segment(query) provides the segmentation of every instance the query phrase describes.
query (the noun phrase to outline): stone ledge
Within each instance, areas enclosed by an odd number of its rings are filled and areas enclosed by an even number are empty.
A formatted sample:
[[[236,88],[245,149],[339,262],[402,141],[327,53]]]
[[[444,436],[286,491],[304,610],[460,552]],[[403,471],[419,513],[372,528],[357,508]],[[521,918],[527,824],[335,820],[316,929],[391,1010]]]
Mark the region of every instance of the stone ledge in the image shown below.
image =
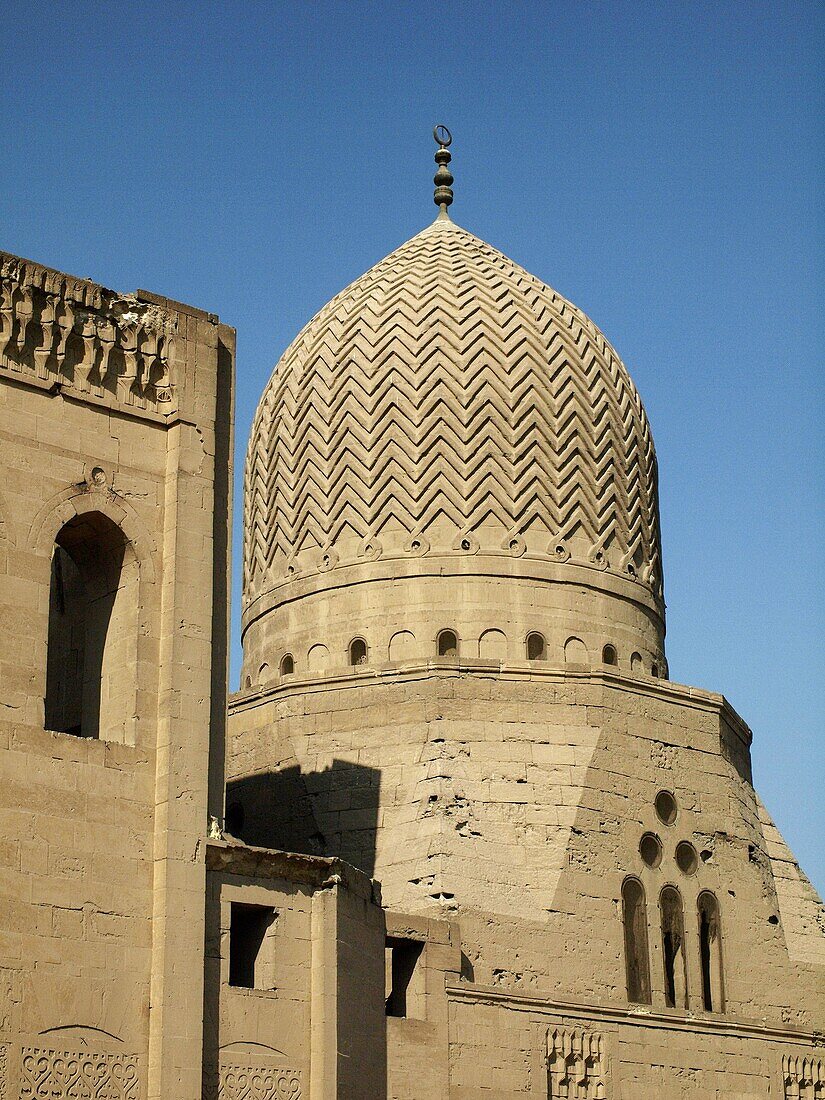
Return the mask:
[[[490,987],[465,984],[452,984],[447,982],[446,993],[449,1000],[467,1003],[499,1004],[503,1007],[521,1012],[536,1012],[546,1015],[569,1017],[660,1029],[724,1035],[730,1037],[768,1039],[795,1044],[825,1045],[822,1033],[794,1028],[790,1026],[778,1027],[750,1020],[738,1020],[727,1015],[703,1018],[687,1013],[647,1010],[598,1005],[513,993]]]
[[[208,871],[247,876],[256,878],[281,879],[318,890],[341,886],[363,899],[380,906],[380,884],[351,865],[335,857],[313,856],[248,845],[233,839],[209,839],[206,846],[206,867]]]

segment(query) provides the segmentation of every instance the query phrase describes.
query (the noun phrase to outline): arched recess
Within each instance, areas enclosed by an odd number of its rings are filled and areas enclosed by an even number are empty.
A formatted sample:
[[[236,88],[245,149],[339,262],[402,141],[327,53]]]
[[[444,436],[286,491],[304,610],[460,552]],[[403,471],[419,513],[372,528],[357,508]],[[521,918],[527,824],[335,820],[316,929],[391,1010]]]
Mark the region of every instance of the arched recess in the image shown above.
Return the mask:
[[[697,909],[703,1004],[705,1010],[711,1012],[724,1012],[725,1008],[721,923],[718,901],[714,894],[709,891],[702,891],[697,900]]]
[[[543,634],[539,632],[533,631],[528,634],[525,641],[526,653],[527,659],[533,661],[546,661],[547,657],[547,647],[546,640]]]
[[[677,888],[665,885],[660,894],[660,911],[666,1006],[673,1008],[688,1008],[688,987],[683,908],[681,896]]]
[[[494,660],[502,661],[507,659],[507,639],[505,633],[498,629],[488,629],[482,633],[479,639],[479,657]]]
[[[410,630],[402,630],[393,634],[389,642],[388,655],[389,660],[393,662],[412,659],[416,656],[415,647],[415,636]]]
[[[133,548],[120,527],[100,511],[87,511],[68,520],[56,534],[51,559],[44,716],[46,730],[124,743],[133,743],[136,718],[140,587],[139,564]]]
[[[293,655],[291,653],[287,653],[282,656],[280,664],[280,676],[293,675],[295,668]]]
[[[354,667],[367,665],[368,661],[368,648],[366,640],[361,637],[356,637],[350,641],[348,649],[348,663]]]
[[[325,670],[328,666],[329,660],[329,652],[327,646],[322,643],[317,643],[308,649],[307,660],[307,665],[310,671],[316,672]]]
[[[457,633],[450,629],[445,629],[439,632],[436,641],[436,652],[438,657],[458,657],[459,653],[459,643]]]
[[[643,1004],[652,1004],[651,990],[646,899],[642,883],[636,877],[627,877],[622,886],[622,908],[624,939],[627,995],[629,1002]]]
[[[84,483],[67,488],[46,501],[36,513],[23,544],[43,563],[39,580],[49,593],[49,601],[43,596],[43,609],[50,607],[54,580],[56,548],[69,552],[65,543],[73,543],[77,555],[86,541],[81,531],[88,516],[87,535],[92,539],[91,553],[83,568],[91,567],[96,554],[102,555],[100,568],[103,574],[92,579],[91,592],[99,597],[119,565],[120,579],[117,593],[111,592],[114,619],[110,637],[115,644],[102,663],[104,679],[100,686],[100,697],[107,710],[97,724],[98,732],[85,734],[135,744],[141,720],[152,726],[152,715],[157,706],[157,662],[152,656],[158,632],[159,594],[155,589],[157,551],[151,535],[133,506],[104,485]],[[36,631],[38,649],[36,660],[42,676],[39,694],[44,703],[49,692],[49,617],[45,609]],[[133,613],[134,634],[128,627],[129,642],[119,629]],[[125,676],[113,667],[113,663],[128,654]],[[49,715],[43,714],[45,728],[55,715],[50,702]],[[102,536],[102,544],[94,547],[95,530]],[[115,717],[118,707],[122,710],[123,723]]]
[[[587,648],[583,641],[576,637],[569,637],[565,643],[564,649],[565,663],[580,664],[585,665],[589,663],[589,657]]]

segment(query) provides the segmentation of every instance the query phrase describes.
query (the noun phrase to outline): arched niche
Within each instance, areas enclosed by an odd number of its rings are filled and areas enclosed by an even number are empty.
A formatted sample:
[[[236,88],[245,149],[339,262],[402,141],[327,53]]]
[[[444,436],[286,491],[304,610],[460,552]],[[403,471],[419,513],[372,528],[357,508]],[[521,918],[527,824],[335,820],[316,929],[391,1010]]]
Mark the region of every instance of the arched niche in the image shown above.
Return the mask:
[[[719,904],[714,894],[709,891],[702,891],[697,900],[697,909],[700,961],[702,984],[703,1008],[709,1012],[724,1012],[725,1008],[721,922]]]
[[[412,659],[416,656],[415,645],[416,640],[413,632],[406,630],[401,630],[393,634],[389,642],[388,655],[390,661],[395,662]]]
[[[629,1002],[649,1005],[652,1001],[651,990],[646,898],[643,885],[636,877],[627,877],[622,886],[622,909],[624,940],[627,995]]]
[[[479,658],[502,661],[507,659],[507,641],[506,634],[498,629],[488,629],[482,633],[479,639]]]
[[[681,896],[677,888],[665,885],[660,894],[660,912],[665,991],[665,999],[667,1007],[684,1009],[688,1009],[688,983],[685,941],[684,916]]]
[[[436,653],[438,657],[458,657],[459,653],[459,643],[457,633],[451,629],[445,629],[439,632],[436,641]]]
[[[44,724],[48,730],[124,743],[134,743],[137,680],[140,591],[139,563],[132,545],[120,527],[103,512],[91,510],[77,514],[60,528],[54,540],[51,560],[44,710]]]
[[[569,637],[565,643],[564,652],[565,662],[572,664],[580,664],[585,665],[589,663],[589,657],[587,648],[584,642],[580,639],[576,637]]]
[[[307,667],[312,672],[317,672],[325,670],[328,666],[329,662],[329,652],[327,646],[322,643],[317,643],[310,647],[307,654]]]

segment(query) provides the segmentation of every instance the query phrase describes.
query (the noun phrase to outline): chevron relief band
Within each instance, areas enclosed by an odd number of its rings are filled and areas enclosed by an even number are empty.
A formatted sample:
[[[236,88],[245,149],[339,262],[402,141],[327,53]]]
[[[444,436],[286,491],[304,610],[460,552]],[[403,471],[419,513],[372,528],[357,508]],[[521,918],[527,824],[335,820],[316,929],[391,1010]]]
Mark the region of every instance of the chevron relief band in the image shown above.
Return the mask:
[[[516,553],[610,570],[645,586],[658,601],[662,593],[655,454],[646,412],[623,364],[597,328],[577,308],[492,247],[447,220],[438,219],[337,296],[304,329],[284,355],[266,389],[253,423],[245,479],[244,595],[246,604],[293,575],[319,574],[348,561],[451,551]]]

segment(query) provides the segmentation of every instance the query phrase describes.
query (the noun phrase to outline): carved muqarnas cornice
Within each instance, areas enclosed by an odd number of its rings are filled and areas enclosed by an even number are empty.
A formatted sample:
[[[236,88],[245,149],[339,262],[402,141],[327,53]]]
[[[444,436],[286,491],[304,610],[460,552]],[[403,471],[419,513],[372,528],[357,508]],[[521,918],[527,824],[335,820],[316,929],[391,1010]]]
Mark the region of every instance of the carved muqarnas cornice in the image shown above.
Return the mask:
[[[559,1028],[551,1028],[547,1034],[546,1056],[549,1100],[603,1100],[606,1096],[604,1040],[600,1034],[577,1028]]]
[[[782,1070],[785,1100],[825,1100],[825,1058],[814,1055],[793,1055],[783,1055]]]
[[[171,313],[131,295],[119,295],[95,283],[69,276],[8,254],[0,253],[0,371],[45,388],[57,387],[90,400],[134,410],[146,410],[166,415],[176,410],[174,370],[176,319]]]

